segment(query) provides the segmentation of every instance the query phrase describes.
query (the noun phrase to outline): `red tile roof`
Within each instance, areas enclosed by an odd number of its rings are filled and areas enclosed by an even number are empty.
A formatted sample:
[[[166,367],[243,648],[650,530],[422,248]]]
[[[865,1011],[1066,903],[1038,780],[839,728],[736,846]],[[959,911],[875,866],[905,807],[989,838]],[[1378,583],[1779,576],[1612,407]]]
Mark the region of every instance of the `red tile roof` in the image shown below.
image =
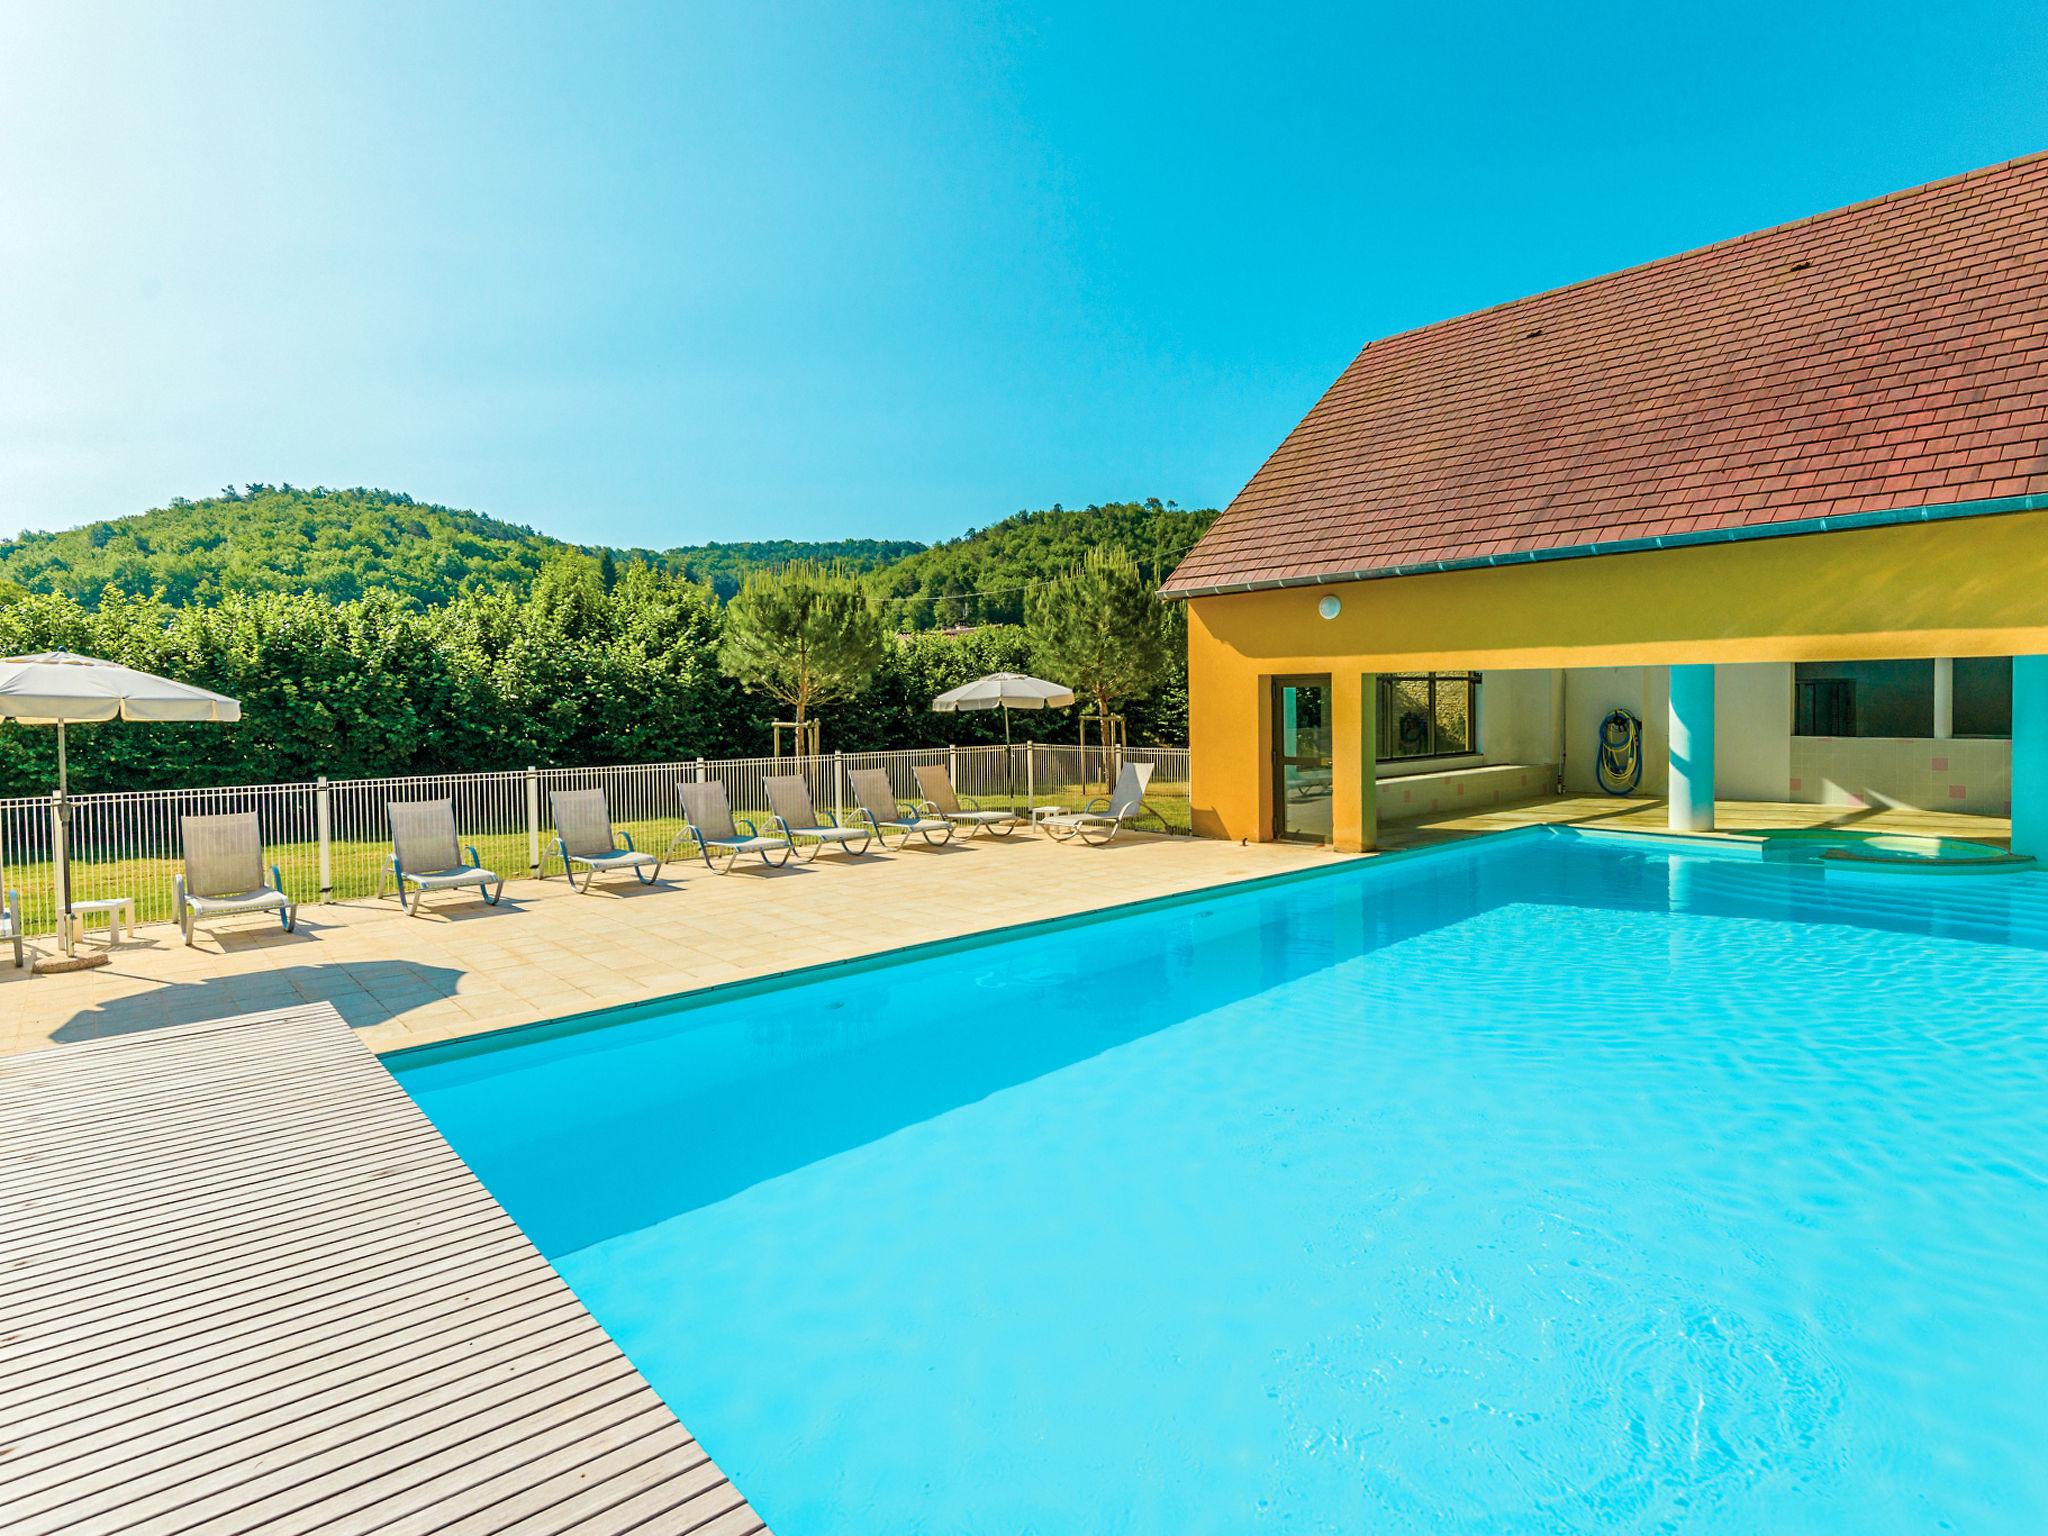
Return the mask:
[[[2036,155],[1370,343],[1264,465],[1166,583],[1168,595],[1370,576],[1701,536],[1793,531],[1815,520],[2048,496],[2048,155]]]

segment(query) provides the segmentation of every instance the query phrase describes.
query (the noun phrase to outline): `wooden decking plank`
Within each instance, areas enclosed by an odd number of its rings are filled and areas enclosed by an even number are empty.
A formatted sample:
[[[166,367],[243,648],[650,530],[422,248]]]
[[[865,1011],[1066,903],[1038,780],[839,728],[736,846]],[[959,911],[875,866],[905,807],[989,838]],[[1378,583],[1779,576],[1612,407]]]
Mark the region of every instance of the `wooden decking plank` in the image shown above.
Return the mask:
[[[650,1532],[660,1531],[663,1536],[754,1536],[767,1527],[750,1505],[742,1502],[739,1506],[698,1525],[669,1525],[656,1520],[641,1528]],[[674,1512],[678,1519],[688,1519],[689,1511],[685,1507]]]
[[[227,1237],[276,1218],[279,1206],[322,1214],[413,1196],[462,1181],[463,1175],[445,1166],[427,1146],[408,1153],[413,1162],[396,1168],[388,1166],[367,1177],[343,1165],[294,1166],[288,1163],[269,1175],[274,1182],[269,1198],[236,1185],[167,1194],[164,1200],[110,1217],[103,1215],[92,1223],[60,1223],[34,1237],[9,1240],[10,1252],[21,1255],[20,1269],[58,1266],[75,1253],[103,1251],[105,1243],[116,1236],[125,1245],[137,1245],[160,1237],[174,1250],[181,1239],[190,1244],[209,1231]]]
[[[557,1452],[530,1470],[545,1475],[506,1490],[494,1484],[477,1490],[480,1495],[495,1496],[487,1505],[480,1497],[471,1513],[458,1519],[435,1524],[418,1515],[393,1527],[385,1536],[463,1536],[497,1529],[506,1517],[505,1499],[518,1497],[529,1512],[519,1517],[523,1527],[545,1521],[550,1512],[573,1523],[577,1516],[571,1502],[596,1485],[610,1487],[615,1498],[625,1490],[591,1477],[589,1467],[576,1465],[574,1458]],[[730,1486],[703,1448],[692,1440],[687,1447],[678,1447],[670,1485],[681,1489]]]
[[[259,1528],[269,1536],[293,1536],[339,1525],[384,1532],[396,1521],[421,1508],[436,1508],[457,1497],[467,1506],[492,1501],[492,1480],[502,1478],[520,1489],[538,1482],[556,1441],[568,1442],[576,1461],[586,1469],[629,1446],[642,1447],[642,1453],[660,1459],[677,1459],[677,1447],[691,1440],[656,1397],[630,1392],[557,1403],[544,1415],[535,1415],[521,1425],[517,1437],[503,1432],[485,1441],[473,1434],[422,1447],[419,1455],[369,1478],[360,1478],[288,1511],[266,1505]]]
[[[408,1382],[452,1361],[471,1365],[499,1345],[521,1347],[581,1327],[583,1322],[550,1302],[528,1299],[510,1305],[500,1319],[479,1325],[441,1312],[422,1320],[440,1325],[429,1349],[414,1349],[412,1340],[375,1336],[347,1347],[302,1353],[275,1370],[259,1357],[223,1379],[217,1388],[202,1368],[90,1403],[82,1412],[45,1415],[22,1425],[23,1434],[36,1433],[51,1443],[44,1455],[51,1464],[86,1459],[140,1433],[151,1435],[165,1445],[177,1446],[220,1425],[261,1426],[275,1417],[289,1417],[302,1398],[319,1383],[348,1384],[360,1393]],[[22,1466],[42,1464],[25,1454]]]
[[[212,1304],[228,1305],[288,1278],[315,1284],[337,1264],[355,1255],[371,1262],[416,1252],[443,1252],[467,1232],[480,1244],[492,1241],[493,1213],[483,1208],[464,1205],[451,1207],[407,1232],[405,1245],[369,1256],[358,1253],[366,1234],[376,1233],[375,1223],[341,1225],[315,1235],[293,1259],[292,1267],[271,1274],[249,1267],[253,1260],[259,1265],[268,1252],[259,1245],[232,1262],[165,1266],[168,1277],[161,1288],[150,1288],[146,1276],[125,1275],[119,1285],[111,1283],[90,1309],[65,1310],[60,1295],[9,1310],[25,1327],[44,1318],[86,1331],[122,1320],[144,1322],[184,1313],[188,1307],[202,1313]]]
[[[212,1328],[232,1333],[232,1347],[175,1335],[149,1347],[112,1345],[69,1351],[49,1370],[38,1413],[49,1416],[78,1402],[137,1411],[149,1395],[146,1390],[137,1401],[123,1397],[123,1389],[135,1378],[159,1392],[185,1375],[204,1370],[217,1393],[233,1386],[229,1373],[238,1361],[254,1356],[270,1371],[287,1362],[286,1354],[325,1349],[379,1323],[381,1311],[404,1317],[404,1324],[390,1333],[395,1341],[439,1328],[448,1309],[447,1290],[459,1287],[462,1305],[479,1305],[527,1294],[530,1284],[514,1253],[486,1266],[469,1264],[466,1255],[418,1272],[407,1272],[387,1291],[373,1293],[378,1310],[358,1310],[356,1298],[308,1292],[274,1315],[261,1304],[234,1312],[210,1314],[205,1321]]]
[[[289,1422],[231,1446],[212,1446],[186,1460],[180,1470],[188,1473],[179,1490],[194,1509],[218,1494],[233,1495],[222,1507],[239,1508],[340,1464],[359,1463],[369,1467],[378,1454],[403,1460],[413,1437],[469,1419],[489,1425],[518,1412],[524,1400],[535,1395],[577,1397],[615,1386],[620,1392],[643,1393],[648,1389],[605,1339],[575,1339],[532,1350],[520,1371],[478,1384],[440,1381],[425,1391],[411,1391],[396,1405],[374,1398],[352,1399],[310,1433]],[[381,1441],[393,1442],[389,1450],[365,1442],[369,1419]]]
[[[590,1513],[601,1516],[615,1528],[637,1529],[651,1524],[666,1532],[690,1532],[720,1516],[745,1506],[745,1499],[723,1476],[686,1476],[679,1478],[647,1479],[645,1485],[622,1499],[611,1499],[630,1478],[621,1478],[591,1491]],[[580,1514],[571,1524],[550,1526],[546,1519],[533,1522],[552,1536],[580,1528],[587,1515]]]
[[[102,1149],[94,1155],[69,1155],[65,1149],[39,1140],[34,1152],[24,1152],[21,1166],[41,1172],[37,1197],[46,1203],[58,1198],[84,1209],[116,1208],[131,1202],[135,1191],[152,1188],[174,1189],[191,1183],[190,1154],[204,1153],[203,1166],[227,1178],[247,1163],[253,1166],[287,1148],[308,1158],[351,1147],[360,1159],[366,1152],[359,1139],[349,1135],[346,1123],[306,1126],[304,1105],[280,1104],[275,1115],[250,1109],[230,1128],[164,1136],[151,1147],[148,1159],[137,1160],[131,1152]],[[432,1146],[427,1127],[410,1127],[389,1138],[400,1143],[423,1140]],[[12,1203],[3,1212],[9,1232],[24,1213]],[[34,1134],[36,1126],[16,1121],[21,1131]],[[280,1128],[292,1132],[288,1139],[275,1137]]]
[[[366,1149],[345,1122],[306,1126],[304,1105],[282,1105],[273,1117],[249,1111],[235,1127],[218,1130],[198,1127],[182,1135],[167,1134],[154,1143],[149,1158],[138,1161],[131,1151],[100,1148],[90,1156],[39,1142],[33,1153],[23,1153],[22,1166],[40,1173],[34,1197],[46,1203],[58,1196],[85,1208],[118,1208],[133,1201],[133,1191],[144,1187],[170,1189],[190,1186],[197,1167],[226,1176],[238,1166],[238,1157],[259,1159],[287,1149],[308,1156],[351,1145],[358,1156],[375,1157],[414,1144],[436,1145],[429,1126],[396,1128],[375,1147]],[[20,1217],[12,1204],[3,1212],[10,1232]],[[287,1140],[272,1136],[279,1126],[294,1132]],[[36,1127],[17,1120],[20,1129],[33,1134]],[[205,1154],[196,1165],[188,1160],[193,1153]]]
[[[483,1468],[494,1460],[518,1470],[545,1453],[545,1437],[556,1433],[599,1455],[621,1436],[634,1440],[675,1419],[653,1398],[641,1395],[635,1382],[614,1380],[592,1387],[572,1388],[560,1412],[522,1417],[511,1429],[494,1420],[454,1419],[416,1438],[410,1430],[403,1441],[358,1448],[359,1454],[295,1460],[274,1469],[283,1474],[244,1499],[236,1489],[206,1500],[193,1499],[188,1487],[180,1485],[178,1507],[138,1528],[133,1536],[178,1536],[187,1531],[239,1527],[282,1536],[308,1525],[347,1519],[375,1531],[385,1523],[368,1512],[379,1504],[405,1505],[424,1486],[436,1499],[467,1492],[489,1475]]]
[[[628,1451],[615,1452],[617,1463],[593,1477],[572,1469],[509,1491],[464,1521],[405,1528],[402,1536],[474,1536],[509,1527],[535,1532],[576,1529],[650,1490],[660,1490],[663,1501],[671,1508],[700,1493],[731,1487],[714,1463],[698,1449],[703,1461],[679,1471],[670,1456],[633,1457]]]
[[[464,1532],[683,1530],[738,1513],[758,1529],[743,1500],[333,1009],[322,1003],[71,1046],[0,1061],[0,1524],[6,1532],[268,1533],[460,1527]]]
[[[113,1218],[90,1213],[66,1229],[32,1239],[11,1239],[9,1254],[18,1256],[17,1270],[46,1270],[51,1288],[63,1287],[63,1264],[75,1255],[87,1255],[113,1242],[141,1253],[147,1244],[159,1263],[175,1253],[206,1250],[209,1243],[223,1243],[261,1231],[281,1231],[281,1223],[326,1223],[355,1210],[373,1210],[396,1200],[415,1200],[473,1186],[460,1172],[439,1162],[422,1149],[420,1163],[401,1176],[379,1176],[352,1185],[343,1166],[294,1169],[282,1162],[269,1172],[278,1181],[274,1201],[249,1191],[247,1186],[228,1186],[199,1201],[173,1197],[151,1210],[128,1210]],[[180,1209],[188,1203],[191,1213],[180,1222]]]

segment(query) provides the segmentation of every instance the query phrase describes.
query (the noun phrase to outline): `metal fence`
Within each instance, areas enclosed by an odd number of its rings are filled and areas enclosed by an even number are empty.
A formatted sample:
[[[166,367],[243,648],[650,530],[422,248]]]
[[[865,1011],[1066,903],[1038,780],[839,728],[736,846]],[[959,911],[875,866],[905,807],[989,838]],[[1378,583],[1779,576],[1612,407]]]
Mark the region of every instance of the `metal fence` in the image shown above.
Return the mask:
[[[1106,791],[1118,764],[1100,749],[1033,744],[673,762],[602,767],[424,775],[257,786],[74,795],[64,818],[57,795],[0,799],[0,885],[20,893],[25,931],[54,933],[62,898],[58,861],[68,844],[68,878],[73,901],[130,897],[140,922],[173,920],[175,880],[182,869],[182,817],[254,811],[262,828],[267,862],[277,865],[287,892],[305,902],[352,900],[376,895],[389,858],[388,802],[450,799],[461,841],[475,846],[483,865],[511,879],[537,873],[553,835],[549,795],[565,789],[603,788],[616,826],[643,849],[663,852],[683,827],[676,785],[705,777],[721,779],[737,816],[766,818],[768,774],[802,772],[818,807],[842,814],[852,805],[846,775],[859,768],[882,768],[903,800],[920,798],[913,770],[921,764],[944,764],[960,794],[990,805],[1026,810],[1035,805],[1078,805]],[[1128,748],[1122,758],[1155,766],[1148,799],[1171,830],[1187,831],[1188,751],[1184,748]]]

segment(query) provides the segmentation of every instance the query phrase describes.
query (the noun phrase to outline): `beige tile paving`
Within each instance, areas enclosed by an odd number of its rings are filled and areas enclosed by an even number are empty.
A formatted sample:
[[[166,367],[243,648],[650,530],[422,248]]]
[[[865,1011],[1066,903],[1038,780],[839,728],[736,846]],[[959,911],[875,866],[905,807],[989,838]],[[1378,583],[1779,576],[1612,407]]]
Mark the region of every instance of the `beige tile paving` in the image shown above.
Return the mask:
[[[144,927],[101,969],[57,975],[0,970],[0,1055],[308,1002],[330,1001],[375,1051],[396,1049],[980,931],[1324,864],[1340,856],[1316,848],[1128,835],[1104,849],[1054,845],[1041,837],[981,838],[936,850],[918,848],[850,861],[834,854],[782,871],[713,875],[700,864],[672,866],[658,888],[614,881],[583,897],[559,882],[514,882],[497,910],[466,896],[442,896],[421,919],[407,918],[391,903],[363,902],[304,908],[300,933],[285,936],[273,922],[242,919],[187,950],[171,927]],[[1545,822],[1653,832],[1665,828],[1661,800],[1564,796],[1384,828],[1383,844],[1394,850]],[[1834,826],[2007,840],[2007,821],[1946,813],[1724,802],[1717,810],[1723,830]]]
[[[1315,849],[1128,835],[1105,848],[1054,845],[1042,837],[979,838],[940,849],[915,848],[851,861],[829,853],[811,864],[714,876],[699,863],[671,867],[656,888],[615,879],[577,896],[558,880],[513,882],[496,910],[464,894],[439,897],[421,918],[406,918],[393,903],[358,902],[303,908],[300,932],[286,936],[273,920],[241,919],[186,950],[173,926],[143,927],[96,971],[33,975],[0,967],[0,1055],[314,1001],[330,1001],[375,1051],[395,1049],[979,931],[1327,863],[1334,855]]]

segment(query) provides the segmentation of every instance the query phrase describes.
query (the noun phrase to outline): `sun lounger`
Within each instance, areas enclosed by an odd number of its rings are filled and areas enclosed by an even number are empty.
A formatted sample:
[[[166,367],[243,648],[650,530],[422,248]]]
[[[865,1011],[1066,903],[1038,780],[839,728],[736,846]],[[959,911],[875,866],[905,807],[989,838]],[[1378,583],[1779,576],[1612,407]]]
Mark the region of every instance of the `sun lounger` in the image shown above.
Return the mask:
[[[186,867],[176,881],[175,906],[186,946],[192,944],[196,924],[203,919],[276,911],[286,932],[295,928],[296,904],[283,892],[280,870],[271,864],[266,882],[261,831],[257,812],[185,817],[180,820]]]
[[[779,829],[774,835],[763,834],[751,818],[734,818],[724,782],[713,779],[679,784],[678,793],[684,806],[685,826],[674,842],[688,838],[694,841],[707,866],[720,873],[729,872],[743,855],[757,854],[768,867],[782,867],[796,851],[792,839]]]
[[[841,826],[833,812],[816,812],[806,779],[801,774],[765,776],[764,784],[770,807],[793,849],[808,862],[829,846],[837,846],[853,857],[868,851],[877,834],[864,820]]]
[[[1112,840],[1125,823],[1141,816],[1153,816],[1165,830],[1164,818],[1144,803],[1144,793],[1153,771],[1153,764],[1125,762],[1110,796],[1096,798],[1079,811],[1041,817],[1037,824],[1057,841],[1065,842],[1078,838],[1089,844],[1099,846]]]
[[[549,858],[559,858],[572,888],[587,893],[598,874],[630,869],[643,885],[650,885],[658,878],[663,859],[635,849],[630,833],[616,833],[610,819],[605,793],[600,789],[549,792],[550,812],[557,834],[541,863],[540,876],[546,879]],[[579,868],[584,872],[580,886],[577,882],[576,873]]]
[[[898,848],[906,846],[912,837],[920,836],[934,846],[948,842],[954,834],[953,824],[943,818],[925,815],[918,807],[898,800],[884,769],[854,770],[849,775],[849,783],[861,812],[873,826],[877,835],[887,847],[887,832],[898,833]]]
[[[388,870],[380,874],[377,896],[382,897],[387,879],[394,884],[401,903],[411,915],[419,915],[424,896],[430,891],[477,887],[488,905],[496,905],[502,895],[504,878],[483,867],[473,844],[465,850],[458,842],[451,799],[386,803],[393,844]]]
[[[940,765],[920,765],[913,770],[925,799],[923,808],[968,831],[970,837],[977,831],[986,831],[995,836],[1005,837],[1021,823],[1013,812],[985,809],[972,799],[959,796],[956,792],[947,769]]]

